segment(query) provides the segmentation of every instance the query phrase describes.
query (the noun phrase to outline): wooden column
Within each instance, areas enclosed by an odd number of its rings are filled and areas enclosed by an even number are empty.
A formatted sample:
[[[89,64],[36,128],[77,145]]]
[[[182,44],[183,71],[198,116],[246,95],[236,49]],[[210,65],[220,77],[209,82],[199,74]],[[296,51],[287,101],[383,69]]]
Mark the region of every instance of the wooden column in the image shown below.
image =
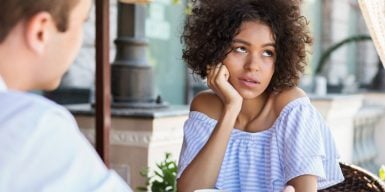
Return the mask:
[[[111,123],[110,94],[111,90],[110,83],[110,75],[109,52],[109,0],[95,0],[96,8],[96,83],[95,87],[96,95],[95,118],[96,124],[96,139],[95,146],[98,153],[108,168],[110,166],[109,151],[109,142]]]

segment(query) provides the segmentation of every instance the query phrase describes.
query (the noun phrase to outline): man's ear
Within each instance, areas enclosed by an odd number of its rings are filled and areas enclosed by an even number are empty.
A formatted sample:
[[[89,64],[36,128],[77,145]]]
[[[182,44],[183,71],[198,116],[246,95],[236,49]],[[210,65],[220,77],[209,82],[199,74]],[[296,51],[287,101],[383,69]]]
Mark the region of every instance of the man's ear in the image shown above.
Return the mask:
[[[31,49],[30,50],[38,54],[42,54],[46,48],[47,44],[49,41],[52,35],[54,29],[55,30],[56,29],[55,24],[53,20],[51,15],[47,12],[39,12],[30,18],[26,23],[25,37],[27,42],[27,46]]]

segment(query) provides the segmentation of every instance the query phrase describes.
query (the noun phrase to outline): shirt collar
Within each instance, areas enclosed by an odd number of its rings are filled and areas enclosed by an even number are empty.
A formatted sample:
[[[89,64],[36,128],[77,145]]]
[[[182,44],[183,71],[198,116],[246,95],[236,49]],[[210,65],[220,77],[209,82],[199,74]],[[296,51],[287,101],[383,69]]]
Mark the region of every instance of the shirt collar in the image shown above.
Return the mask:
[[[0,75],[0,91],[6,91],[7,89],[7,87],[4,81]]]

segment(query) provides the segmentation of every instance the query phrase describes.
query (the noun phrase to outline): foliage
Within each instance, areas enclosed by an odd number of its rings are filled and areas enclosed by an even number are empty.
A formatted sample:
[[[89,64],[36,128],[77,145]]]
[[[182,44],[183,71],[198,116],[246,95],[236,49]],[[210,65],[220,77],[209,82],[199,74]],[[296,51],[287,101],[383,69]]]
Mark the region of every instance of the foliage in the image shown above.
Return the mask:
[[[333,45],[327,49],[323,52],[317,65],[317,67],[315,71],[316,74],[320,74],[321,73],[326,62],[330,55],[336,50],[344,45],[349,43],[354,42],[362,41],[371,40],[371,38],[370,36],[365,34],[360,34],[362,35],[357,35],[349,37]]]
[[[189,1],[188,2],[184,10],[185,14],[187,15],[191,15],[192,13],[192,11],[193,3]]]
[[[184,9],[184,13],[187,15],[193,14],[192,13],[192,8],[193,4],[191,0],[187,0],[187,3]],[[171,0],[171,2],[173,5],[177,5],[181,4],[181,0]]]
[[[383,165],[382,165],[379,171],[379,176],[381,180],[385,181],[385,166]]]
[[[149,172],[148,168],[140,173],[142,176],[146,178],[146,186],[142,186],[137,188],[138,191],[147,191],[148,188],[150,188],[152,192],[176,192],[176,183],[177,165],[175,160],[171,160],[171,154],[166,152],[165,156],[165,160],[157,164],[157,170],[153,170],[153,173],[149,174]]]

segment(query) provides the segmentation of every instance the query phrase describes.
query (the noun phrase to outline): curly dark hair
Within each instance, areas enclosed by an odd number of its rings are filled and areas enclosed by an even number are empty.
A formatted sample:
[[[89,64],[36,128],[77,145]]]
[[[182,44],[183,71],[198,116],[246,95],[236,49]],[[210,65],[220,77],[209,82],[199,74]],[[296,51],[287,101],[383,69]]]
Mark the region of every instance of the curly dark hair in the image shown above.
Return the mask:
[[[261,22],[267,25],[271,28],[275,41],[276,56],[275,71],[269,86],[268,90],[275,91],[279,91],[286,88],[296,86],[306,64],[306,45],[312,44],[312,39],[308,30],[308,22],[305,17],[300,15],[300,4],[298,0],[196,0],[194,4],[191,15],[187,17],[181,39],[184,44],[183,55],[184,60],[194,73],[198,74],[204,79],[207,75],[206,70],[209,65],[213,66],[224,60],[230,48],[233,38],[239,33],[239,29],[242,23],[248,21],[256,21]]]

